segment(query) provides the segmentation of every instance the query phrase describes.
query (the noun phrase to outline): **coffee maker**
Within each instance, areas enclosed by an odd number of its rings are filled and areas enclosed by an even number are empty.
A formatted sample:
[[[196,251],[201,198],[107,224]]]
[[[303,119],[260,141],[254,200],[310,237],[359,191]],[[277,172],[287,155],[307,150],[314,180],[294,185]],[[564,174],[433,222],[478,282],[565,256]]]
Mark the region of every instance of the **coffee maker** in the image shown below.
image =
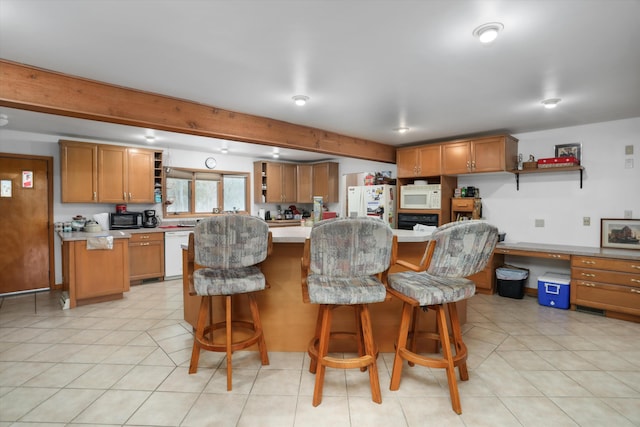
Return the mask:
[[[155,210],[144,210],[144,214],[143,227],[146,228],[154,228],[158,226],[158,218],[156,217]]]

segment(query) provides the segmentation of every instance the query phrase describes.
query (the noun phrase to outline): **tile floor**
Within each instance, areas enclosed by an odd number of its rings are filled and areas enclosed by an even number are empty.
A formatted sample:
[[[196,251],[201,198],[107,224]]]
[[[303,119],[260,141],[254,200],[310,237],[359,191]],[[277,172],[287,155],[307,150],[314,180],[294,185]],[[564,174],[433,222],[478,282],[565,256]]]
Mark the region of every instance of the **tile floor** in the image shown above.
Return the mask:
[[[323,403],[315,409],[311,404],[314,377],[308,372],[306,354],[270,352],[270,366],[261,367],[256,352],[239,352],[234,356],[234,390],[226,393],[223,355],[203,352],[197,375],[187,375],[192,342],[191,327],[182,320],[182,283],[176,280],[136,286],[121,300],[61,311],[56,292],[3,298],[0,307],[0,426],[13,426],[358,426],[640,426],[640,325],[589,314],[539,306],[533,297],[520,300],[480,295],[471,298],[464,332],[469,351],[470,381],[460,384],[463,414],[458,416],[451,409],[444,373],[420,367],[405,368],[399,392],[388,391],[392,354],[382,354],[379,363],[383,402],[380,406],[371,402],[367,375],[357,371],[328,370]]]

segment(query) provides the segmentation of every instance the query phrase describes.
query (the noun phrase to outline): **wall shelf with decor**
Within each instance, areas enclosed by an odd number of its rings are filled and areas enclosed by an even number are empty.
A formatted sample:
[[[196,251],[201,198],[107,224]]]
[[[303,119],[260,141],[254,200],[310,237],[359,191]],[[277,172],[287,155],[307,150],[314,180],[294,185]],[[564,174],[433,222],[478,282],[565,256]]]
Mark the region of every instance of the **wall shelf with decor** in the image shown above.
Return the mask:
[[[580,180],[579,181],[581,190],[583,187],[583,176],[584,166],[563,166],[561,167],[536,168],[534,169],[513,170],[509,171],[514,174],[516,181],[517,191],[519,191],[519,178],[520,174],[548,173],[558,172],[562,172],[579,171]]]

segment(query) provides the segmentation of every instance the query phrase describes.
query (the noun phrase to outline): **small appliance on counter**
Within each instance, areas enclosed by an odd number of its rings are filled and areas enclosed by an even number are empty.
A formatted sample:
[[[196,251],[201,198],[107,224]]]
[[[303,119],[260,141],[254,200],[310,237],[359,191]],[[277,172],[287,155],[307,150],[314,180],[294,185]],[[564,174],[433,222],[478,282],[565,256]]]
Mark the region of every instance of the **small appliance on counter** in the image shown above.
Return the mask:
[[[143,214],[140,212],[131,212],[127,211],[127,212],[118,213],[118,212],[109,214],[109,229],[113,230],[122,229],[137,229],[143,227]]]
[[[158,226],[159,222],[157,217],[156,216],[155,210],[145,210],[144,213],[144,218],[143,227],[146,228],[154,228]]]
[[[117,204],[116,207],[116,212],[119,213],[125,213],[127,210],[127,205],[125,204]]]

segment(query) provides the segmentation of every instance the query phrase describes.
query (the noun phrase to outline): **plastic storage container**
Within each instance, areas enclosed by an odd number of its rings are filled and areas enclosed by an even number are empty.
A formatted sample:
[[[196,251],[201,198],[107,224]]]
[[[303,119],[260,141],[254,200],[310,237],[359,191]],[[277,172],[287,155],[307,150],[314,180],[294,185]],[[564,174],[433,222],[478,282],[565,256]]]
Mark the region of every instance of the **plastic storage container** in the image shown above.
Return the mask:
[[[561,309],[568,309],[570,304],[570,274],[552,273],[548,272],[538,278],[538,301],[540,305],[548,306]]]
[[[522,299],[524,296],[524,289],[526,281],[528,277],[528,270],[508,266],[510,267],[501,267],[496,269],[496,273],[498,293],[500,296],[518,299]]]

